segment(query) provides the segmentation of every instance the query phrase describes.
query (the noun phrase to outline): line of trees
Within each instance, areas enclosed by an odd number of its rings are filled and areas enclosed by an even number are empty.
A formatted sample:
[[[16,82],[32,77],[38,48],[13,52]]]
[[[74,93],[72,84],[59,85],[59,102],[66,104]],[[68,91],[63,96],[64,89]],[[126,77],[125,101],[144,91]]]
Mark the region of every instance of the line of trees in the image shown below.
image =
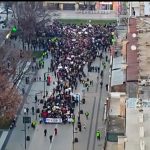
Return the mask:
[[[32,43],[32,41],[38,38],[36,33],[44,27],[46,23],[51,21],[51,17],[50,12],[43,7],[43,2],[28,2],[30,1],[22,2],[9,2],[5,1],[7,2],[3,2],[7,13],[7,21],[9,13],[7,9],[12,8],[13,14],[13,18],[14,18],[10,23],[13,27],[13,25],[17,27],[17,32],[15,33],[11,33],[14,34],[19,39],[21,39],[23,47],[23,50],[17,49],[10,44],[11,40],[6,44],[0,47],[0,94],[1,92],[0,99],[0,128],[7,128],[16,114],[22,101],[22,97],[18,92],[16,88],[17,87],[12,87],[12,83],[9,81],[10,77],[15,76],[16,72],[17,65],[20,60],[24,61],[26,59],[31,59],[32,54],[28,51],[24,51],[26,43],[29,50]],[[20,55],[22,56],[24,57],[20,57]],[[5,55],[8,54],[8,56]]]
[[[32,42],[33,41],[38,38],[37,36],[37,32],[43,28],[44,28],[46,23],[51,21],[51,15],[50,11],[49,11],[44,7],[43,6],[43,2],[16,2],[15,4],[14,2],[13,13],[14,19],[14,23],[18,28],[18,35],[21,40],[22,40],[23,48],[24,50],[25,48],[25,43],[27,43],[28,50],[29,50]]]

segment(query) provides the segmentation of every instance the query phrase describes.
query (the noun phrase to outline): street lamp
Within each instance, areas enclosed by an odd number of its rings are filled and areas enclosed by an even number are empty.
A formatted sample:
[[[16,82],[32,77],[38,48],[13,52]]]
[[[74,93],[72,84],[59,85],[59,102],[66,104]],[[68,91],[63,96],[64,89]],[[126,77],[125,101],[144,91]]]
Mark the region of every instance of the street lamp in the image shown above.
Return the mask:
[[[78,116],[79,114],[78,118],[78,122],[80,122],[80,94],[76,94],[76,98],[78,101],[79,105]]]
[[[26,150],[26,144],[27,140],[26,131],[26,125],[27,123],[31,123],[31,117],[29,117],[27,116],[27,112],[25,108],[24,110],[23,122],[24,124],[24,131],[25,135],[24,133],[25,141],[25,150]]]
[[[46,72],[44,74],[44,98],[45,96],[45,90],[46,92],[45,87],[46,75],[48,73],[49,75],[49,72]]]
[[[75,134],[74,129],[75,117],[74,113],[72,117],[72,121],[73,133],[73,150],[74,150],[74,141],[75,143],[74,138],[74,132]]]
[[[35,109],[36,119],[37,121],[37,95],[43,93],[41,92],[37,93],[35,93]]]

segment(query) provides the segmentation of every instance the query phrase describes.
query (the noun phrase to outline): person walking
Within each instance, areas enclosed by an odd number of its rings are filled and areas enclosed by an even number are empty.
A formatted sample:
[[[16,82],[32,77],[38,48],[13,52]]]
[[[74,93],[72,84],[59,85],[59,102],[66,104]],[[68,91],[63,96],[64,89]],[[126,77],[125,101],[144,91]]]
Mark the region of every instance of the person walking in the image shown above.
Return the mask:
[[[89,90],[89,85],[87,85],[87,93]]]
[[[86,119],[88,120],[89,114],[89,112],[85,112]]]
[[[25,89],[23,87],[22,89],[22,93],[24,96],[25,92]]]
[[[55,128],[54,131],[55,135],[57,135],[57,128]]]
[[[102,89],[103,84],[102,80],[100,83]]]
[[[50,135],[49,137],[50,143],[52,143],[53,135]]]
[[[29,112],[29,108],[27,106],[26,110],[27,116]]]
[[[44,136],[48,135],[47,134],[47,129],[44,129]]]
[[[100,137],[101,135],[99,130],[97,130],[96,133],[97,140],[100,140]]]
[[[108,84],[106,84],[106,91],[108,91]]]
[[[90,83],[90,85],[94,86],[93,85],[93,80],[91,80]]]
[[[32,109],[32,115],[34,115],[34,107],[30,108]]]
[[[103,77],[103,69],[100,74],[101,78]]]
[[[83,129],[86,130],[86,124],[84,122],[83,127]]]

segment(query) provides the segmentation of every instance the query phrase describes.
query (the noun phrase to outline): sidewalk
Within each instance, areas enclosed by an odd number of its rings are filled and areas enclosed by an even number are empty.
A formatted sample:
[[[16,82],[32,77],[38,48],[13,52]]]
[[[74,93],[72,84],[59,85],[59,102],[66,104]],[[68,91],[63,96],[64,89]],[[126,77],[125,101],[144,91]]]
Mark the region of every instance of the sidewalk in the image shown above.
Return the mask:
[[[6,137],[10,134],[11,130],[9,133],[9,129],[5,130],[1,130],[2,134],[0,137],[0,150],[2,148],[3,144],[4,144],[6,139],[8,138]],[[13,39],[10,46],[10,47],[14,45],[15,43],[16,47],[14,48],[19,49],[20,49],[22,45],[17,41],[19,40],[14,41]],[[20,68],[22,68],[23,70],[25,63],[24,65],[24,61],[20,61],[18,62],[19,66],[19,67],[17,67],[16,73],[18,73],[19,69]],[[18,87],[18,89],[20,93],[21,95],[22,93],[22,89],[21,91],[22,88],[22,85],[26,84],[24,83],[19,83],[17,89]],[[23,86],[25,89],[25,91],[27,91],[29,87],[29,85],[25,85],[27,86]],[[5,58],[5,62],[6,60],[8,55],[10,54],[11,50],[7,53],[7,54]],[[24,82],[23,80],[22,82]]]
[[[6,139],[9,132],[9,128],[8,130],[1,130],[0,143],[0,149],[1,149],[5,141],[5,139]],[[16,45],[16,49],[20,49],[20,43],[16,41],[15,40]],[[20,61],[19,63],[18,61],[18,65],[20,62],[20,65],[19,65],[21,69],[23,67],[24,63]],[[12,44],[14,44],[14,41],[12,41]],[[19,69],[18,67],[16,72],[18,72],[18,68]],[[6,54],[9,55],[9,53]],[[20,88],[20,87],[21,86],[17,87]],[[6,55],[6,57],[7,57],[7,56]],[[27,90],[27,87],[26,88]],[[20,90],[20,92],[21,92],[21,91]]]
[[[85,115],[81,115],[81,121],[82,125],[84,122],[86,125],[86,129],[82,129],[82,131],[81,133],[79,132],[75,134],[75,137],[78,137],[79,142],[78,143],[74,143],[74,149],[76,150],[80,149],[93,150],[101,149],[102,150],[104,145],[105,139],[105,125],[103,121],[104,108],[104,104],[107,97],[107,93],[105,89],[105,84],[109,83],[108,82],[108,78],[109,72],[108,74],[109,65],[107,65],[107,67],[104,72],[104,75],[102,92],[101,93],[100,80],[97,80],[98,73],[89,73],[89,79],[93,79],[94,83],[92,88],[91,86],[88,93],[87,91],[85,95],[86,103],[86,104],[81,106],[81,107],[84,111],[84,114],[87,110],[88,111],[90,115],[88,120],[86,120]],[[96,130],[98,129],[101,131],[102,135],[101,139],[99,142],[96,138]],[[100,61],[98,57],[95,62],[92,63],[92,66],[99,66]],[[100,65],[101,66],[100,69],[102,69],[102,65]],[[98,102],[100,99],[100,105]],[[96,89],[97,87],[97,91]]]

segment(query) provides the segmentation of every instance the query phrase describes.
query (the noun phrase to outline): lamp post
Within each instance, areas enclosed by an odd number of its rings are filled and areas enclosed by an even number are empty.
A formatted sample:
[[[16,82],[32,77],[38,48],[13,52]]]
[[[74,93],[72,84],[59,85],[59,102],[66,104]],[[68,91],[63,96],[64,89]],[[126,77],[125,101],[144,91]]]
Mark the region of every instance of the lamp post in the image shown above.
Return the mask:
[[[26,148],[26,122],[24,122],[24,127],[25,139],[25,150]],[[25,114],[25,116],[26,116],[26,115]]]
[[[45,83],[46,77],[46,73],[44,73],[44,98],[45,96]]]
[[[72,123],[73,129],[73,150],[74,150],[74,122]]]
[[[45,84],[46,78],[46,74],[49,74],[49,72],[45,72],[44,74],[44,96],[45,98],[45,93],[46,89],[45,91],[46,87],[45,86],[46,86]]]
[[[73,113],[72,119],[72,123],[73,131],[72,129],[73,133],[73,150],[74,150],[74,141],[75,143],[74,138],[74,132],[75,134],[74,129],[75,117],[75,115]]]
[[[37,95],[43,93],[41,92],[37,93],[35,93],[35,109],[36,119],[37,121]]]
[[[31,117],[29,117],[25,114],[27,113],[25,108],[24,110],[23,122],[24,124],[24,131],[25,135],[24,133],[25,139],[25,150],[26,150],[26,143],[27,139],[25,138],[27,138],[26,133],[26,123],[31,123]]]
[[[79,115],[78,118],[78,122],[80,122],[80,109],[81,111],[80,106],[80,94],[76,94],[76,98],[78,101],[79,106],[78,115]]]

